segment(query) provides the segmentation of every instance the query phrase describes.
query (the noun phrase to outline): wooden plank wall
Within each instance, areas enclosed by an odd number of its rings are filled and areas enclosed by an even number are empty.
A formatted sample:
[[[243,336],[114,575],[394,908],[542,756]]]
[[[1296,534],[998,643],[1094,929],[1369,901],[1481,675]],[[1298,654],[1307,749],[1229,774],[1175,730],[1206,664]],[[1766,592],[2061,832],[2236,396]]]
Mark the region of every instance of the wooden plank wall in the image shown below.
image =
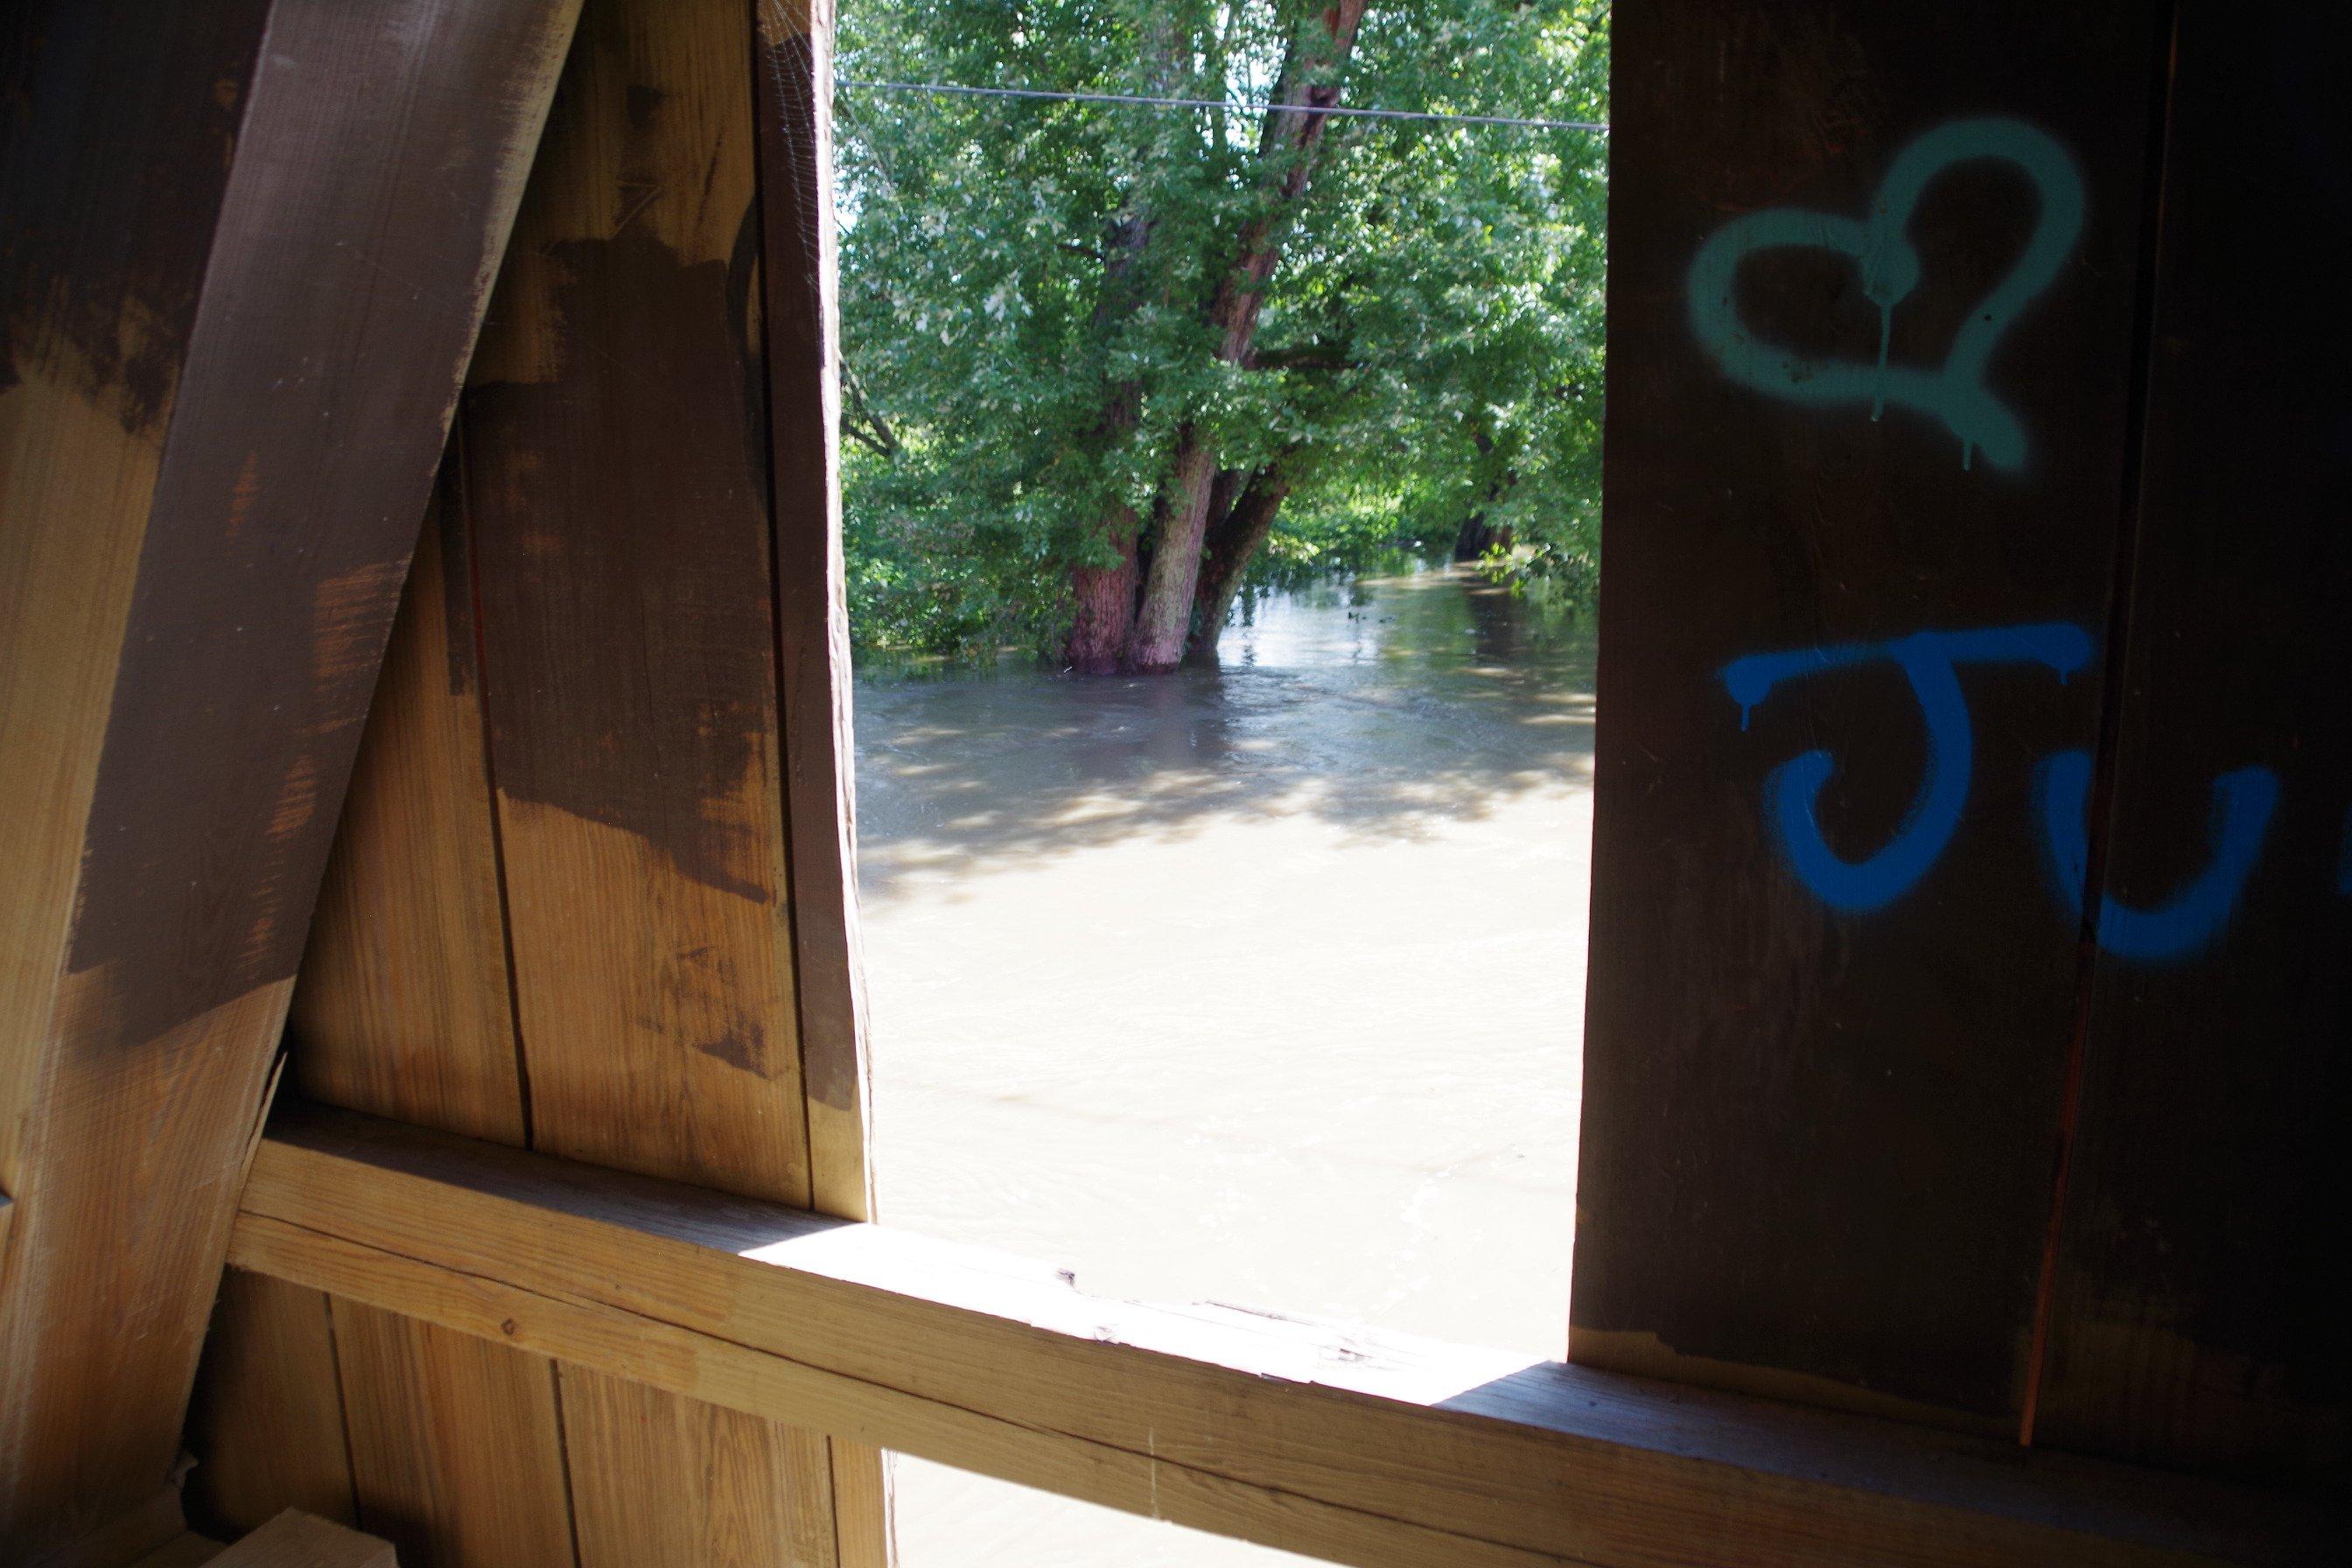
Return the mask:
[[[295,1007],[294,1073],[310,1097],[570,1157],[862,1218],[866,1206],[845,800],[832,750],[847,720],[824,629],[840,584],[824,570],[831,530],[824,281],[797,240],[780,264],[759,192],[789,180],[786,237],[831,225],[817,142],[761,132],[754,94],[797,79],[803,128],[829,69],[829,20],[726,0],[588,0],[499,284],[396,633]],[[343,1402],[356,1521],[399,1544],[404,1564],[883,1563],[887,1535],[879,1454],[320,1297],[334,1339],[314,1382]],[[222,1527],[240,1527],[292,1499],[214,1490],[206,1470],[237,1473],[258,1386],[225,1356],[207,1386],[194,1486]],[[796,851],[835,845],[805,921]],[[827,1041],[823,1089],[804,1090],[803,1038],[817,1028]],[[821,628],[814,648],[779,626],[778,600]],[[253,1332],[234,1302],[217,1331],[229,1346]],[[798,327],[770,364],[771,312]]]
[[[2332,384],[2352,328],[2336,262],[2352,250],[2352,129],[2333,69],[2352,57],[2352,21],[2338,8],[2197,1],[2180,7],[2156,271],[2145,437],[2102,852],[2110,906],[2101,913],[2077,1124],[2063,1209],[2038,1432],[2049,1442],[2150,1462],[2303,1479],[2352,1492],[2352,1343],[2341,1306],[2352,1294],[2352,1242],[2336,1191],[2352,1104],[2352,622],[2342,603],[2351,580],[2352,416]],[[2225,795],[2249,825],[2265,800],[2269,817],[2211,881]]]
[[[2345,234],[2344,127],[2313,62],[2343,57],[2340,24],[2287,5],[1897,5],[1713,0],[1621,7],[1615,39],[1611,348],[1594,917],[1571,1355],[1584,1363],[1728,1385],[2164,1462],[2277,1474],[2343,1463],[2346,1233],[2319,1200],[2347,1100],[2345,663],[2342,399],[2315,395],[2342,339],[2340,294],[2320,278]]]
[[[7,786],[0,1033],[0,1186],[16,1199],[0,1268],[0,1563],[22,1562],[145,1506],[171,1477],[189,1386],[293,976],[421,507],[572,18],[569,0],[406,1],[362,12],[320,0],[196,7],[38,4],[10,7],[0,43],[9,124],[0,179],[0,773]]]

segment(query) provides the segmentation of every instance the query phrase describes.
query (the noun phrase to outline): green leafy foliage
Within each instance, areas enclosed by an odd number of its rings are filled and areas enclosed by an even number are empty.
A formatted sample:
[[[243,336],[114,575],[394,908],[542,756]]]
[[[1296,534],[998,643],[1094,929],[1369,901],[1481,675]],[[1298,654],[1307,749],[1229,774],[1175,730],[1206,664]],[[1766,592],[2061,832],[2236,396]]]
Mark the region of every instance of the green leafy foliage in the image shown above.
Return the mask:
[[[836,95],[845,355],[845,485],[854,626],[860,643],[950,654],[1053,644],[1069,616],[1069,571],[1103,552],[1093,522],[1119,501],[1148,517],[1180,427],[1208,431],[1221,469],[1244,471],[1282,456],[1295,479],[1257,574],[1357,563],[1382,552],[1443,552],[1474,515],[1517,542],[1495,569],[1589,594],[1597,558],[1606,138],[1593,132],[1335,119],[1266,293],[1253,356],[1241,365],[1221,361],[1205,310],[1265,189],[1255,112],[896,93],[844,86]],[[1264,103],[1304,10],[1261,0],[853,0],[842,9],[839,74],[843,79],[1024,87]],[[1342,103],[1560,120],[1606,120],[1607,12],[1592,0],[1373,0],[1342,79]],[[1105,412],[1131,397],[1131,428]]]

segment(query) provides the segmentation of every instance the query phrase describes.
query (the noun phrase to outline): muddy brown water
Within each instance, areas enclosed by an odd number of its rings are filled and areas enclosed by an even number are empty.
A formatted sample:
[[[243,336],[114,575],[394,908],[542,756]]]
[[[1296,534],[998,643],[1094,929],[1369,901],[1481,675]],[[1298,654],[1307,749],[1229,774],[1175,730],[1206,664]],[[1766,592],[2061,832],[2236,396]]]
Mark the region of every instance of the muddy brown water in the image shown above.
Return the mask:
[[[1259,598],[1221,642],[1221,668],[1132,680],[1062,678],[1033,669],[865,672],[856,690],[861,890],[872,1018],[877,1208],[887,1222],[1053,1260],[1095,1294],[1173,1301],[1206,1300],[1355,1321],[1555,1358],[1564,1348],[1578,1124],[1594,715],[1591,631],[1449,569],[1325,584]],[[900,1459],[898,1521],[907,1568],[1004,1563],[1149,1568],[1285,1561],[1276,1554]]]

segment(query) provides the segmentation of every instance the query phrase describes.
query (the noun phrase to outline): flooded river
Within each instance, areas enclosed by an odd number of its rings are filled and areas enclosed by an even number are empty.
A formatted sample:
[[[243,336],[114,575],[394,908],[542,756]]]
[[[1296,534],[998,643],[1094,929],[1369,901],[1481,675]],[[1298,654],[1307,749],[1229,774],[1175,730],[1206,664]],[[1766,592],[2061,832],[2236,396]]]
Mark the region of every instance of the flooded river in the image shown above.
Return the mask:
[[[1437,570],[1265,596],[1223,638],[1220,668],[1139,680],[1065,679],[1028,670],[864,676],[856,691],[860,873],[872,1013],[878,1213],[890,1223],[1052,1259],[1096,1294],[1273,1309],[1557,1356],[1564,1345],[1579,1104],[1593,718],[1591,627],[1550,619],[1472,577]],[[1165,1565],[1277,1562],[1272,1554],[902,1462],[900,1527],[908,1568],[978,1563]]]

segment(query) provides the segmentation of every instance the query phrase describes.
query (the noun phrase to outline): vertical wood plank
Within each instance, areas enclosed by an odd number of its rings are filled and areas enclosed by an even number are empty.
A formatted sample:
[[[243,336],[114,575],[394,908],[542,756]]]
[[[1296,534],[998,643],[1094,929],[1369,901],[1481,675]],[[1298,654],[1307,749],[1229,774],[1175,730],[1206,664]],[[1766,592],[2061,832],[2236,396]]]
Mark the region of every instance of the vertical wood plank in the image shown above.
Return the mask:
[[[771,532],[751,16],[744,0],[597,0],[584,16],[466,402],[467,499],[478,556],[487,705],[534,1145],[549,1152],[806,1205],[812,1197],[789,889]],[[824,1442],[660,1394],[614,1392],[566,1371],[563,1412],[585,1568],[656,1560],[832,1562],[830,1463]],[[712,1511],[703,1468],[711,1435],[760,1462],[732,1475],[740,1494]]]
[[[763,243],[767,387],[785,790],[802,1068],[806,1093],[812,1207],[852,1220],[873,1217],[866,1110],[871,1101],[856,902],[850,647],[839,495],[837,264],[832,151],[833,8],[829,0],[757,0],[755,80]],[[845,1568],[887,1568],[894,1554],[886,1458],[878,1449],[838,1439],[830,1445],[840,1554]]]
[[[402,1564],[424,1568],[574,1568],[572,1531],[562,1479],[566,1465],[551,1363],[346,1300],[332,1302],[354,1471],[361,1478],[360,1526],[395,1543]],[[517,1376],[518,1363],[535,1369],[537,1376]]]
[[[2352,475],[2339,359],[2352,333],[2339,268],[2352,244],[2352,132],[2333,72],[2352,52],[2352,22],[2326,7],[2188,0],[2179,10],[2128,629],[2096,934],[2099,952],[2058,1263],[2039,1440],[2132,1459],[2352,1488],[2352,1338],[2341,1310],[2352,1279],[2341,1202],[2343,1130],[2352,1109],[2352,626],[2341,602],[2352,568],[2344,500]],[[2081,795],[2058,788],[2047,803],[2045,840],[2085,810]]]
[[[201,8],[202,20],[160,26],[150,6],[32,5],[10,11],[11,125],[5,180],[6,374],[0,377],[1,667],[12,671],[0,760],[10,818],[39,825],[22,851],[27,895],[5,931],[10,1008],[0,1052],[0,1184],[17,1199],[0,1301],[0,1562],[69,1539],[162,1484],[173,1459],[244,1156],[414,530],[571,18],[568,0],[457,6],[421,0],[359,12],[321,0],[278,0],[266,16],[255,5]]]
[[[234,1268],[226,1272],[191,1408],[186,1446],[197,1462],[186,1484],[189,1517],[201,1529],[221,1539],[235,1539],[291,1508],[347,1524],[357,1521],[328,1298],[322,1293]]]
[[[484,739],[469,543],[456,481],[457,442],[453,442],[420,537],[369,718],[292,1005],[293,1068],[304,1093],[327,1102],[522,1147],[527,1134],[509,993],[495,824]]]
[[[549,1152],[804,1205],[810,1194],[793,1002],[765,497],[768,487],[758,347],[749,26],[742,0],[598,1],[584,16],[466,404],[469,508],[479,555],[488,715],[536,1144]]]
[[[1571,1353],[1580,1362],[2015,1433],[2024,1398],[2078,974],[2074,922],[2044,889],[2030,837],[2034,759],[2095,737],[2121,514],[2159,6],[2126,0],[2058,8],[1717,0],[1624,8],[1613,36],[1610,354],[1592,935]]]
[[[831,130],[834,18],[829,0],[758,0],[758,98],[769,420],[787,815],[792,835],[793,901],[803,1066],[809,1105],[813,1206],[854,1220],[872,1217],[864,1108],[869,1102],[862,958],[857,935],[850,651],[841,526],[838,455],[837,267]]]
[[[470,549],[457,479],[462,458],[451,442],[389,644],[293,1005],[294,1068],[305,1092],[333,1104],[514,1144],[525,1143],[527,1121],[513,1037],[491,790],[482,725]],[[362,1516],[390,1521],[410,1559],[453,1568],[499,1568],[517,1529],[569,1516],[567,1480],[560,1444],[510,1441],[499,1412],[552,1410],[554,1369],[543,1359],[440,1333],[407,1333],[364,1317],[359,1344],[328,1365],[336,1375],[288,1390],[340,1405],[344,1394],[368,1425],[350,1478]],[[276,1465],[282,1439],[275,1424],[238,1424],[207,1431],[206,1465],[236,1472]],[[205,1376],[231,1390],[270,1371],[233,1360],[209,1343]],[[265,1494],[235,1517],[248,1529],[284,1506],[310,1505]],[[245,1301],[225,1297],[216,1336],[244,1334]],[[483,1499],[499,1500],[489,1518],[474,1514]]]
[[[583,1563],[781,1563],[794,1568],[828,1568],[835,1563],[834,1523],[824,1438],[711,1405],[679,1398],[569,1364],[561,1373],[567,1420],[598,1433],[605,1450],[602,1462],[577,1468],[576,1509]],[[692,1477],[694,1484],[651,1500],[635,1477]]]
[[[890,1460],[883,1449],[838,1438],[829,1441],[835,1547],[839,1568],[887,1568],[898,1560]]]

